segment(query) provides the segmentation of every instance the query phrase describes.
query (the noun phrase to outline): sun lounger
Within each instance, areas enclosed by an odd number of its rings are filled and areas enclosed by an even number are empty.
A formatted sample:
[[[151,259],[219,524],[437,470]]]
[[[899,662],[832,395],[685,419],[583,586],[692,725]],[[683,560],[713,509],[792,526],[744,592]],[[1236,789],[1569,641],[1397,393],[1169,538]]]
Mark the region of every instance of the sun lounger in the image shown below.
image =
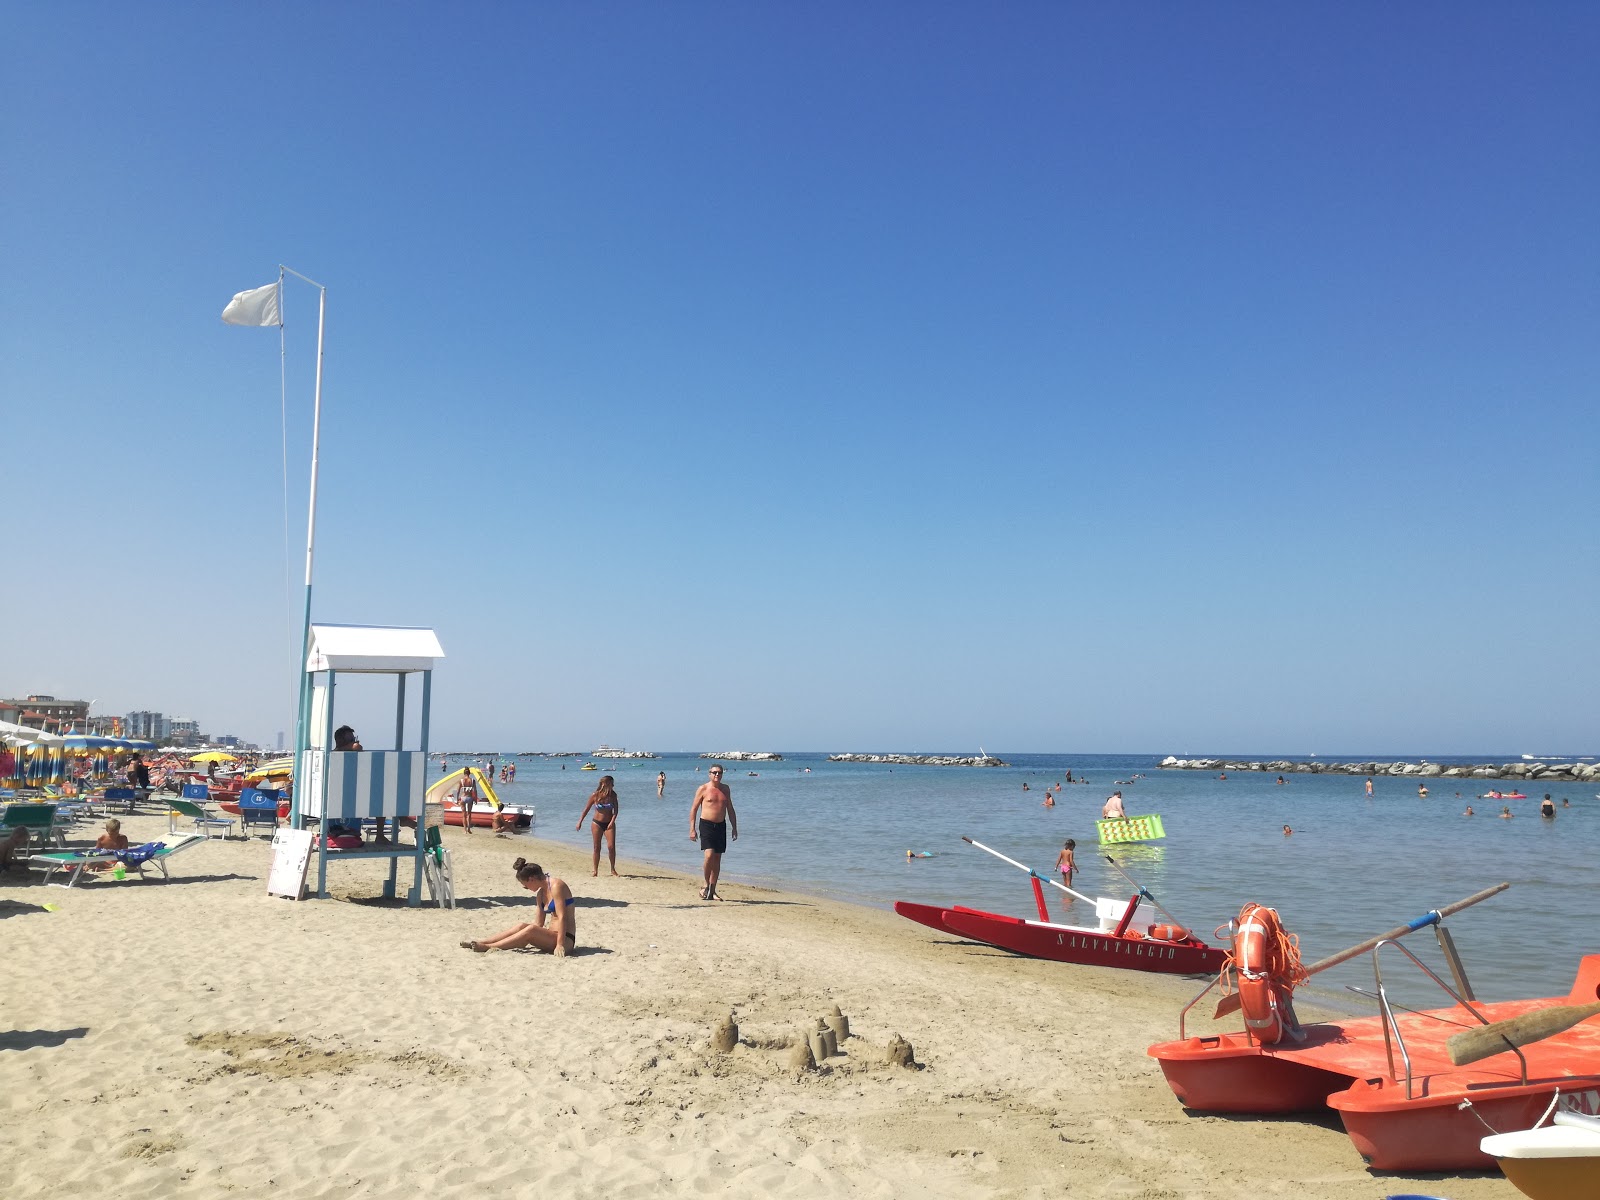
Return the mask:
[[[96,801],[103,800],[107,805],[116,804],[126,804],[129,815],[134,813],[136,802],[138,798],[138,791],[130,787],[107,787],[102,796],[95,797]]]
[[[27,865],[31,868],[44,870],[43,884],[73,888],[90,868],[98,864],[112,864],[120,860],[127,867],[135,869],[144,880],[147,865],[158,871],[163,881],[170,879],[166,861],[184,850],[208,840],[203,834],[179,835],[174,842],[156,841],[122,851],[98,850],[60,851],[31,855]],[[52,878],[63,871],[67,874],[66,883],[55,883]]]
[[[226,838],[232,831],[234,824],[233,818],[212,813],[201,805],[189,800],[181,799],[173,799],[166,802],[169,807],[169,832],[177,834],[176,824],[180,817],[192,821],[194,829],[209,837],[213,828],[222,830],[221,837]]]
[[[58,805],[54,803],[14,803],[5,807],[0,814],[0,837],[20,826],[28,829],[30,840],[35,838],[42,844],[48,844],[52,838],[61,846],[65,846],[65,834],[58,824]]]

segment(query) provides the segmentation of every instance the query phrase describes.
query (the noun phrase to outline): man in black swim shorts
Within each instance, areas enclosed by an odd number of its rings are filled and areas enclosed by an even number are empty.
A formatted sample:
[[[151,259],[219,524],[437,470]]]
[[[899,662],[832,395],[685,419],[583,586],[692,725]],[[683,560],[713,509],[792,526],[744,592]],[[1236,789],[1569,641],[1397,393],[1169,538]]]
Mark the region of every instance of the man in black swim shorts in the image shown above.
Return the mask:
[[[710,769],[708,782],[697,788],[689,816],[689,839],[699,841],[704,853],[704,886],[699,897],[708,900],[717,899],[716,888],[720,873],[721,858],[726,851],[730,833],[733,840],[738,838],[737,819],[728,786],[723,783],[723,767],[714,763]]]

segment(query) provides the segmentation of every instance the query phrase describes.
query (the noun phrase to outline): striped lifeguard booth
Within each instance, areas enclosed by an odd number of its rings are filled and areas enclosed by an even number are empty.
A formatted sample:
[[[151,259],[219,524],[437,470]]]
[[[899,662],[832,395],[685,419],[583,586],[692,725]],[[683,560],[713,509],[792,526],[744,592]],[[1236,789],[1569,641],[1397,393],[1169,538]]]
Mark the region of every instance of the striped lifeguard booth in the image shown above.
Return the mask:
[[[327,867],[330,860],[386,859],[391,863],[384,897],[394,899],[400,862],[412,859],[413,879],[407,902],[414,907],[421,903],[426,849],[424,804],[433,665],[444,654],[433,629],[313,623],[305,668],[311,693],[305,746],[300,747],[290,825],[298,830],[317,825],[317,896],[327,898]],[[394,675],[396,682],[394,749],[335,750],[335,691],[340,675]],[[389,822],[393,830],[389,844],[361,841],[360,848],[330,848],[329,826],[339,823],[354,828],[375,818]],[[408,679],[421,674],[419,747],[405,749]],[[412,845],[401,845],[398,820],[411,818],[417,831]]]

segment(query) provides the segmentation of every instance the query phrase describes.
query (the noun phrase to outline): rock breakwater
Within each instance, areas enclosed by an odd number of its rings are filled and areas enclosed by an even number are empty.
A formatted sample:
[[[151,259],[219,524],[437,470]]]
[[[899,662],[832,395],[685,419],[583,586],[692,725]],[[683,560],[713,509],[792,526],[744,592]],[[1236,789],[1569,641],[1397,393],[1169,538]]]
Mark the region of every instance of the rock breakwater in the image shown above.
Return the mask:
[[[959,756],[845,753],[828,755],[828,761],[832,762],[916,765],[998,767],[1008,766],[1005,762],[992,756]]]
[[[1588,782],[1600,779],[1600,765],[1590,762],[1565,763],[1528,761],[1502,764],[1460,764],[1446,765],[1424,761],[1392,761],[1336,762],[1279,760],[1271,761],[1251,761],[1214,758],[1183,759],[1169,755],[1159,763],[1160,768],[1232,772],[1258,771],[1279,774],[1295,773],[1338,774],[1366,776],[1402,776],[1424,778],[1465,778],[1560,782]]]
[[[743,761],[774,762],[783,760],[783,755],[773,752],[758,752],[731,751],[716,753],[702,753],[698,757],[702,759],[716,759],[728,761]]]

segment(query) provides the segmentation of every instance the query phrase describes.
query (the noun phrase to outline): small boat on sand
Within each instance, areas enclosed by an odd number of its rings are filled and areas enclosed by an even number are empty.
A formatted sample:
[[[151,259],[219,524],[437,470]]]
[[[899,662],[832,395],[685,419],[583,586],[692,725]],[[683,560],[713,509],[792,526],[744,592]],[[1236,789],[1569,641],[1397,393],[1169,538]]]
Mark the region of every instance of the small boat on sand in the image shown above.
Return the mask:
[[[1035,920],[999,914],[958,905],[945,907],[899,901],[894,904],[895,913],[929,927],[1024,955],[1056,961],[1172,974],[1200,974],[1221,971],[1228,954],[1196,937],[1162,909],[1165,923],[1133,922],[1141,901],[1155,899],[1141,887],[1127,900],[1086,897],[966,837],[967,842],[1030,874],[1039,919]],[[1047,882],[1093,908],[1095,925],[1074,925],[1051,920],[1041,882]]]
[[[1483,1152],[1494,1158],[1509,1181],[1531,1200],[1572,1200],[1576,1197],[1600,1197],[1600,1118],[1571,1111],[1557,1111],[1551,1125],[1485,1137],[1480,1145]]]

